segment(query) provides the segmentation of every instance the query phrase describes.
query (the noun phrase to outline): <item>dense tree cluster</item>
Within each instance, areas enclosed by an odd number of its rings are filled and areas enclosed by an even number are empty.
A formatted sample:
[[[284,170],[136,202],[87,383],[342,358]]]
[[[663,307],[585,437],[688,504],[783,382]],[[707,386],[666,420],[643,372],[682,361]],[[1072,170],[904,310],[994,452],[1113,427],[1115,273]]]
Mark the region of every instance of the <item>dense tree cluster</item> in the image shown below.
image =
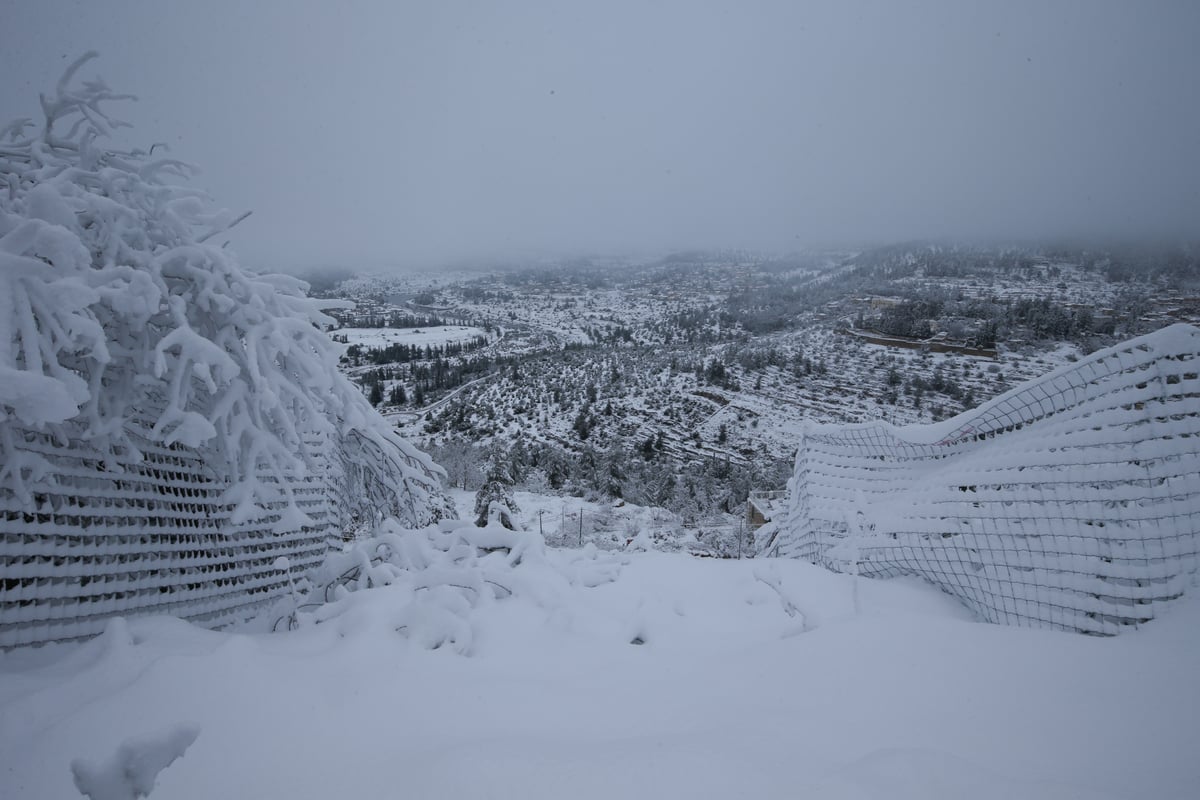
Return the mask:
[[[505,362],[493,360],[485,355],[481,356],[452,359],[435,358],[431,361],[412,361],[405,367],[398,366],[392,367],[386,366],[368,370],[359,376],[359,382],[365,388],[372,403],[377,406],[386,398],[390,405],[402,405],[410,399],[416,407],[424,406],[428,394],[438,395],[457,388],[502,366]],[[411,394],[406,387],[411,387]]]
[[[1070,307],[1045,297],[1026,297],[1004,300],[947,300],[932,296],[905,300],[884,308],[876,317],[860,316],[856,325],[886,335],[919,340],[927,339],[942,330],[952,327],[961,340],[970,345],[983,348],[995,347],[997,342],[1017,338],[1039,341],[1084,341],[1096,334],[1113,334],[1116,321],[1109,319],[1098,323],[1091,308],[1084,307]]]
[[[486,336],[477,336],[467,340],[435,344],[420,345],[403,343],[391,343],[382,347],[365,347],[359,344],[349,345],[342,360],[349,365],[357,367],[366,364],[382,365],[453,358],[485,347],[489,343]]]
[[[352,310],[337,310],[329,314],[344,327],[368,328],[415,329],[467,324],[462,318],[448,318],[437,315],[421,315],[396,311],[392,311],[385,314],[377,312],[369,313],[362,313]]]
[[[943,306],[938,300],[923,299],[909,301],[884,308],[874,327],[878,332],[889,335],[920,339],[928,338],[937,332],[936,319],[940,316]]]
[[[513,487],[596,498],[622,499],[641,505],[662,507],[677,513],[690,525],[700,518],[723,513],[740,514],[750,490],[782,488],[790,474],[790,462],[761,457],[744,464],[721,458],[708,458],[682,463],[670,457],[660,436],[632,445],[619,439],[602,448],[586,444],[577,450],[568,450],[550,443],[532,443],[521,438],[505,449],[493,445],[486,449],[455,439],[430,449],[432,456],[447,469],[451,482],[463,489],[478,489],[476,515],[485,514],[489,503],[500,501],[515,511],[510,494]]]
[[[997,297],[989,301],[955,298],[936,286],[938,279],[969,279],[1012,287],[1032,282],[1046,283],[1059,277],[1064,264],[1099,273],[1110,283],[1127,283],[1132,287],[1161,286],[1185,291],[1200,284],[1200,248],[1190,246],[1150,249],[1127,248],[1096,252],[1067,248],[994,249],[910,243],[873,249],[849,257],[833,268],[804,263],[782,273],[765,272],[757,277],[759,285],[731,292],[719,313],[722,329],[761,334],[794,328],[850,298],[864,298],[876,295],[906,298],[904,307],[888,309],[866,323],[882,333],[924,339],[955,314],[974,324],[963,336],[978,346],[990,346],[1010,335],[1052,340],[1083,339],[1098,334],[1143,332],[1135,323],[1143,309],[1136,308],[1136,291],[1116,304],[1117,320],[1089,321],[1076,309],[1020,306],[1018,301]],[[938,314],[917,306],[942,303]],[[1044,296],[1036,302],[1055,303]]]

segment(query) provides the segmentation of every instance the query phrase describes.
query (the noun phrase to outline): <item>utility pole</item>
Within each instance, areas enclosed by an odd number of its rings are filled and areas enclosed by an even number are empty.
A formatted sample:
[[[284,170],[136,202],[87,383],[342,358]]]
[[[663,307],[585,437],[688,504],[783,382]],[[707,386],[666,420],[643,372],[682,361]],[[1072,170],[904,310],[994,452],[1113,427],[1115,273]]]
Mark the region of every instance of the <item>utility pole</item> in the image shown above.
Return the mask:
[[[580,510],[579,529],[579,546],[582,547],[582,541],[583,519],[583,510],[581,506]]]

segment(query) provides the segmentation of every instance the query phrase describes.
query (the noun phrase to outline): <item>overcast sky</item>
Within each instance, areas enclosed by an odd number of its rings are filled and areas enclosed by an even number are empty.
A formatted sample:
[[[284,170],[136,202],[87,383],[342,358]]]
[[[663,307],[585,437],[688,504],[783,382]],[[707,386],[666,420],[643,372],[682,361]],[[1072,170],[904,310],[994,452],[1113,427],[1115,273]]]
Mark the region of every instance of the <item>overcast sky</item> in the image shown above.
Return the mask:
[[[141,99],[119,113],[137,125],[124,144],[171,143],[173,154],[202,167],[197,182],[223,206],[255,212],[231,237],[243,263],[279,269],[324,265],[421,267],[466,258],[720,246],[781,250],[806,245],[943,237],[975,238],[1200,233],[1200,1],[1010,0],[657,2],[653,0],[461,2],[223,2],[0,0],[0,122],[37,114],[37,91],[49,90],[68,61],[91,48],[102,54],[84,70]]]

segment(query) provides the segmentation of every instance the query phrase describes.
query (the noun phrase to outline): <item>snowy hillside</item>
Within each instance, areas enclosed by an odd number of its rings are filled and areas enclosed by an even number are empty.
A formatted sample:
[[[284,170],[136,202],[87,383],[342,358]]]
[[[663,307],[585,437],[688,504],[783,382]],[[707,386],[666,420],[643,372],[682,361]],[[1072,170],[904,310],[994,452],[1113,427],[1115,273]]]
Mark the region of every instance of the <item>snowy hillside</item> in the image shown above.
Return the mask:
[[[783,489],[805,422],[852,423],[883,420],[899,425],[942,421],[1109,344],[1183,320],[1200,320],[1200,306],[1188,293],[1199,262],[1191,251],[1134,256],[1116,251],[914,243],[861,251],[811,251],[785,256],[729,251],[679,253],[657,258],[542,263],[478,273],[380,275],[347,280],[329,294],[355,301],[356,309],[336,314],[356,336],[373,324],[379,338],[403,339],[421,318],[482,328],[490,337],[452,350],[360,347],[342,365],[405,436],[425,447],[466,488],[479,488],[480,465],[496,447],[512,453],[517,482],[574,496],[600,496],[668,509],[688,519],[739,510],[751,489]]]
[[[521,798],[1194,798],[1200,783],[1199,596],[1200,329],[1168,323],[1200,314],[1190,290],[1200,258],[1186,251],[1131,289],[1122,261],[1086,252],[915,245],[770,258],[732,250],[472,276],[351,278],[338,299],[312,299],[302,281],[248,272],[217,240],[241,220],[183,186],[187,165],[101,144],[121,123],[106,112],[117,96],[100,81],[74,82],[90,55],[71,64],[31,134],[23,120],[0,131],[0,800],[32,798]],[[746,497],[764,499],[759,558],[752,555]],[[751,493],[782,485],[798,447],[789,492]],[[404,437],[421,437],[443,467]]]
[[[824,798],[888,800],[1193,797],[1200,778],[1197,741],[1200,605],[1184,600],[1153,625],[1121,637],[1103,639],[977,623],[953,598],[911,580],[861,581],[795,560],[715,561],[661,553],[606,554],[531,548],[511,568],[504,550],[469,561],[500,586],[477,597],[463,571],[434,560],[425,572],[400,573],[392,585],[343,596],[318,624],[279,634],[217,633],[165,618],[131,619],[90,642],[0,653],[0,787],[12,798],[73,797],[71,762],[107,763],[124,740],[162,739],[182,730],[199,731],[185,755],[160,773],[154,798],[209,800],[214,797],[297,798],[365,797],[476,798]],[[466,654],[449,645],[430,651],[420,636],[440,630],[457,630]]]

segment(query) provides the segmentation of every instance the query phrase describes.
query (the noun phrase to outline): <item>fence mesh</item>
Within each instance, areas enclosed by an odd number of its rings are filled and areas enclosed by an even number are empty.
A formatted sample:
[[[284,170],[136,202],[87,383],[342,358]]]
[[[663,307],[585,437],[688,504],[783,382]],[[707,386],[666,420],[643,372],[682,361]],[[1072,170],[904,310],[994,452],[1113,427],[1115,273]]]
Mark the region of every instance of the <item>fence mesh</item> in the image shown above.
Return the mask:
[[[1176,325],[1095,354],[1012,391],[954,419],[933,425],[896,428],[885,423],[808,427],[800,444],[785,517],[763,536],[762,549],[770,554],[803,558],[833,569],[873,576],[918,575],[956,596],[987,621],[1106,634],[1153,618],[1162,602],[1178,597],[1190,585],[1200,561],[1200,329]]]
[[[0,648],[88,636],[100,632],[109,616],[153,613],[173,614],[211,627],[230,621],[287,590],[288,573],[272,566],[278,557],[287,556],[296,575],[321,562],[331,539],[340,536],[339,517],[327,472],[322,469],[292,483],[296,506],[314,522],[283,533],[276,531],[282,503],[261,506],[257,515],[238,523],[231,519],[233,507],[219,501],[226,487],[197,452],[142,441],[140,463],[113,465],[79,441],[56,442],[39,433],[16,430],[20,449],[40,453],[55,473],[26,500],[7,487],[0,488]]]

